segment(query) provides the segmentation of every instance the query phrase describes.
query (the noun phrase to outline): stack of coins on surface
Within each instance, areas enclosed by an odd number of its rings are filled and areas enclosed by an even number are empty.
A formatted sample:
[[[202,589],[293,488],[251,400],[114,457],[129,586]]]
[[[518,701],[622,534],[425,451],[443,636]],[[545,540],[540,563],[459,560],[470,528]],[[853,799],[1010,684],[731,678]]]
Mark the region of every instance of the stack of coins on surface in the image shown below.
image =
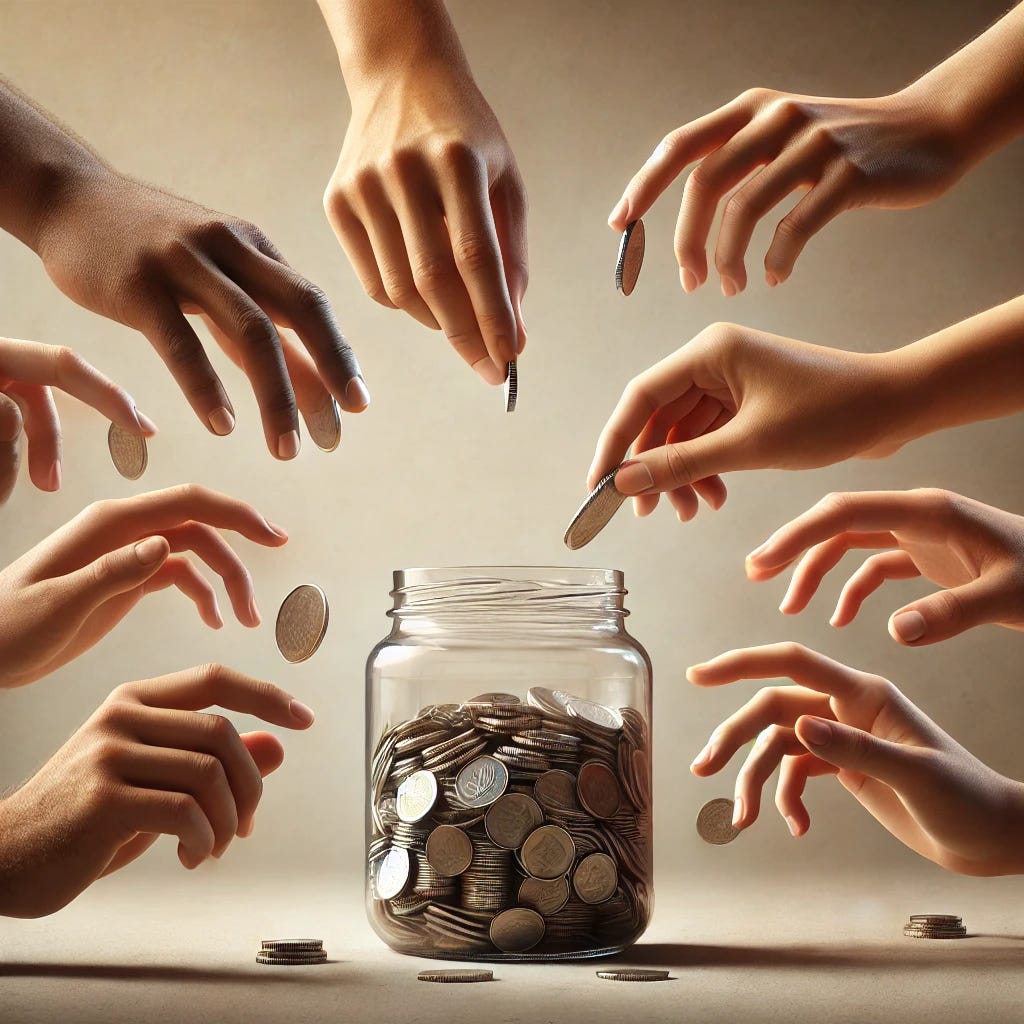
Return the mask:
[[[323,948],[323,941],[319,939],[273,939],[262,941],[261,948],[257,953],[257,963],[266,965],[287,966],[299,966],[327,963],[327,955]]]
[[[487,693],[460,705],[432,705],[414,718],[383,730],[370,765],[370,835],[368,852],[372,923],[388,944],[404,953],[451,958],[509,959],[554,957],[624,948],[642,933],[650,913],[651,859],[651,760],[648,722],[634,707],[615,709],[556,690],[534,686],[524,701],[512,694]]]
[[[967,932],[959,916],[939,914],[940,915],[912,915],[909,920],[904,926],[903,931],[904,936],[914,938],[941,939],[953,939],[966,937]]]

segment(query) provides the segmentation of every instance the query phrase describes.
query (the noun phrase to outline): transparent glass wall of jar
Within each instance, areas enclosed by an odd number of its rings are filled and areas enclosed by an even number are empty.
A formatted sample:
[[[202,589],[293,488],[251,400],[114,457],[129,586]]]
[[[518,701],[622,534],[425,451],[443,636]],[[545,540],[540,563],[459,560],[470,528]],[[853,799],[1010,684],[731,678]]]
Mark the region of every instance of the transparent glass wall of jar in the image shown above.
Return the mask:
[[[367,912],[374,930],[391,948],[407,954],[465,960],[544,960],[606,955],[624,949],[644,932],[652,909],[651,666],[644,648],[626,632],[623,575],[615,570],[542,567],[407,569],[394,573],[392,632],[372,651],[367,664]]]

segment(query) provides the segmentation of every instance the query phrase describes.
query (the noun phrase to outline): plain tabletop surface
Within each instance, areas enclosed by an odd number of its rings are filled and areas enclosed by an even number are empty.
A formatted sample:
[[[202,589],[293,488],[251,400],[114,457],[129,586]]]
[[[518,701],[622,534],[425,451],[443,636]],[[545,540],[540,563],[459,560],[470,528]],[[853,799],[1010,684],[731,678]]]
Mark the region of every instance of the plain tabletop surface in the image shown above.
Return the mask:
[[[299,1022],[513,1022],[586,1021],[590,1024],[628,1020],[842,1022],[945,1019],[992,1022],[1024,1020],[1024,948],[1019,879],[965,879],[925,871],[887,878],[840,875],[830,882],[783,875],[772,885],[733,877],[726,865],[714,878],[657,881],[655,919],[640,943],[613,960],[560,964],[493,964],[494,982],[470,986],[418,983],[416,973],[430,966],[457,966],[389,952],[366,925],[357,878],[293,876],[283,864],[279,875],[239,879],[222,863],[189,877],[168,871],[164,885],[144,878],[102,881],[70,908],[45,920],[0,922],[0,1020],[5,1024],[40,1022]],[[254,955],[262,938],[323,938],[330,962],[322,966],[287,968],[257,966]],[[954,942],[903,938],[902,925],[912,913],[961,914],[970,936]],[[670,981],[639,984],[599,980],[595,970],[610,964],[669,968]]]

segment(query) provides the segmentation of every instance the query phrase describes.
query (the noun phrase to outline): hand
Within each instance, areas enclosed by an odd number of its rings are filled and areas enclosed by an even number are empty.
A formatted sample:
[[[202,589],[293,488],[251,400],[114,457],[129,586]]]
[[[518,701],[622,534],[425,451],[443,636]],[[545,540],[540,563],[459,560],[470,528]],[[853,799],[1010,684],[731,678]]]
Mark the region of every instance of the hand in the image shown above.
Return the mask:
[[[61,427],[51,389],[58,388],[92,407],[129,432],[148,437],[156,433],[156,425],[136,409],[133,399],[115,384],[68,348],[0,338],[0,505],[7,501],[15,485],[21,456],[20,438],[23,431],[28,442],[29,473],[33,483],[42,491],[57,491],[61,484]]]
[[[504,382],[508,363],[524,348],[526,335],[520,307],[527,284],[526,197],[516,162],[498,122],[467,70],[419,63],[407,75],[396,73],[351,89],[352,115],[338,163],[323,199],[327,216],[368,296],[388,307],[402,309],[430,329],[441,329],[455,350],[490,385]]]
[[[618,465],[633,444],[633,457],[615,475],[615,485],[622,494],[636,496],[635,513],[646,516],[656,508],[659,492],[665,492],[682,522],[696,515],[698,492],[712,508],[719,509],[727,495],[719,473],[758,468],[800,469],[820,467],[852,457],[878,457],[895,451],[909,436],[900,433],[905,402],[895,392],[899,381],[884,356],[858,354],[820,347],[729,324],[715,324],[692,341],[631,381],[601,434],[587,481],[590,488]]]
[[[758,739],[737,776],[734,825],[747,828],[758,818],[762,787],[781,763],[775,804],[795,837],[805,834],[811,822],[802,798],[809,778],[831,774],[897,839],[922,856],[954,872],[984,876],[1024,871],[1024,785],[995,773],[946,734],[886,679],[852,669],[794,643],[786,643],[729,652],[688,670],[688,679],[700,686],[719,686],[743,679],[790,678],[799,685],[766,687],[713,732],[708,744],[690,767],[701,778],[717,773],[745,743]]]
[[[238,621],[253,628],[261,623],[251,577],[240,559],[216,530],[229,529],[262,546],[275,547],[285,544],[288,536],[245,503],[192,484],[124,499],[98,501],[0,573],[0,688],[23,686],[48,674],[85,652],[110,632],[145,595],[174,585],[195,602],[204,623],[216,629],[224,625],[213,588],[189,561],[170,553],[191,550],[222,578]]]
[[[227,353],[247,373],[256,394],[268,447],[279,459],[292,459],[300,449],[295,397],[307,421],[330,406],[332,394],[346,411],[361,411],[370,401],[355,357],[342,335],[328,301],[319,289],[294,271],[258,227],[151,187],[91,162],[72,176],[33,240],[49,275],[63,292],[83,307],[141,331],[162,357],[200,419],[217,435],[230,434],[236,420],[232,405],[185,313],[202,313]],[[278,330],[280,326],[296,330],[304,349]]]
[[[234,837],[250,836],[265,777],[281,765],[284,754],[280,742],[267,732],[239,733],[226,717],[196,713],[213,706],[254,715],[274,725],[303,730],[313,722],[313,711],[277,687],[216,665],[204,667],[118,687],[59,751],[29,781],[0,802],[0,915],[34,919],[60,910],[98,879],[135,861],[162,834],[178,836],[178,860],[191,870],[211,856],[220,858]]]
[[[700,161],[686,182],[675,234],[675,250],[683,288],[689,293],[708,279],[706,246],[718,205],[730,190],[739,185],[724,205],[715,254],[723,294],[729,297],[746,288],[745,255],[756,224],[794,192],[808,191],[779,222],[764,261],[766,281],[771,287],[787,279],[809,239],[843,211],[868,207],[899,209],[923,205],[944,193],[964,174],[975,158],[971,146],[959,134],[944,98],[909,89],[889,96],[864,99],[837,99],[796,95],[760,88],[746,91],[726,105],[669,133],[629,184],[608,222],[617,232],[646,212],[688,164]]]
[[[831,623],[838,628],[854,620],[864,600],[888,579],[926,578],[945,589],[899,608],[889,619],[889,631],[895,641],[914,647],[938,642],[982,624],[993,623],[1024,631],[1024,518],[947,491],[921,488],[907,492],[834,493],[777,531],[747,558],[747,574],[753,581],[773,578],[799,559],[780,609],[785,615],[803,611],[825,577],[850,549],[871,548],[893,549],[868,557],[843,587]]]

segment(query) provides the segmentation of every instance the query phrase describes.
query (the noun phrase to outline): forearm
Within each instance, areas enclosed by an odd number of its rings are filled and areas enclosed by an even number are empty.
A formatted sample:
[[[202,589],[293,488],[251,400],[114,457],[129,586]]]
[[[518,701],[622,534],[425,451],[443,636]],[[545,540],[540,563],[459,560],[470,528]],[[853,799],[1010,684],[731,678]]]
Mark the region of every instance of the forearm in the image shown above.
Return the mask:
[[[366,83],[392,77],[402,69],[432,62],[469,71],[464,51],[443,2],[439,0],[317,0],[335,44],[341,69],[350,94]]]
[[[0,143],[4,156],[0,163],[0,226],[33,249],[48,212],[59,202],[62,194],[84,175],[100,173],[106,170],[105,164],[84,143],[52,120],[5,81],[0,78]]]
[[[968,158],[968,166],[977,163],[995,149],[1024,132],[1024,2],[1014,8],[986,31],[905,89],[904,95],[936,110],[937,115],[948,121],[952,136]]]

